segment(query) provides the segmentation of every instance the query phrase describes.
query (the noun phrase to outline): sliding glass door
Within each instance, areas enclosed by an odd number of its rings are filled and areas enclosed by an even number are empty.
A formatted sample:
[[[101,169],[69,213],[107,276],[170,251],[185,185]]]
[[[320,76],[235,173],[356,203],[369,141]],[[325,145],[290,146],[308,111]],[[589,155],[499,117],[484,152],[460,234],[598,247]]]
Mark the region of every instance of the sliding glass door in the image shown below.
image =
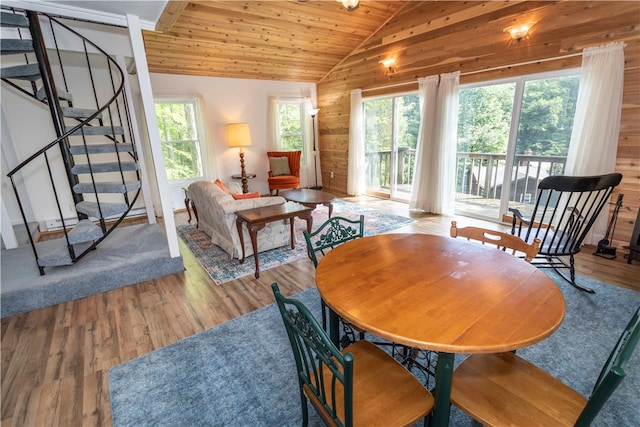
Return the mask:
[[[419,99],[416,94],[370,99],[364,101],[365,127],[365,145],[366,189],[367,193],[379,196],[408,201],[410,199],[412,182],[415,164],[415,150],[419,131],[420,119]]]
[[[545,176],[563,174],[571,135],[580,78],[574,72],[562,75],[528,76],[498,82],[486,83],[463,87],[460,92],[457,158],[456,213],[480,217],[493,220],[500,220],[510,207],[516,207],[527,212],[533,205],[538,184]]]

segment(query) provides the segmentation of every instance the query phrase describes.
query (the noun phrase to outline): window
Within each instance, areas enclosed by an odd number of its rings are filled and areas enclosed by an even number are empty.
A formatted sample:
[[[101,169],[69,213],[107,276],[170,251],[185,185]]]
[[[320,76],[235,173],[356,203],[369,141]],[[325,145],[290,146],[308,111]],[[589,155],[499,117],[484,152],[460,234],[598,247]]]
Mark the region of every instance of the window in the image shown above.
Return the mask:
[[[298,150],[302,151],[301,164],[306,164],[306,160],[305,127],[303,118],[304,110],[304,100],[278,100],[278,115],[279,123],[278,127],[279,131],[278,148],[281,151],[294,151]]]
[[[533,76],[525,76],[506,80],[463,86],[460,91],[457,155],[456,213],[463,213],[491,219],[499,219],[511,206],[526,211],[535,201],[535,194],[539,181],[547,176],[563,174],[572,131],[580,77],[574,69],[564,72]]]
[[[415,162],[416,149],[420,124],[420,108],[418,95],[410,94],[406,95],[378,98],[366,100],[364,102],[366,189],[368,193],[404,200],[410,199]]]
[[[203,170],[199,127],[197,100],[161,100],[155,102],[155,108],[162,145],[162,149],[168,181],[174,181],[196,180],[203,177]]]

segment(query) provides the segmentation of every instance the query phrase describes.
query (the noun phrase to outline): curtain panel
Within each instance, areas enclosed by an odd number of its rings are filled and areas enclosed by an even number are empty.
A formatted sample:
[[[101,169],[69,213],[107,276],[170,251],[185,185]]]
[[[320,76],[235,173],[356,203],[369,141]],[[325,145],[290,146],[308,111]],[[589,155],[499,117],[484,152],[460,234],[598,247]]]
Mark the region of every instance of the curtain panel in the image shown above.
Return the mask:
[[[438,75],[419,80],[421,105],[421,122],[417,150],[416,165],[410,205],[410,209],[414,209],[437,214],[450,215],[454,214],[455,188],[455,168],[456,158],[460,71],[442,74],[438,85]]]
[[[616,43],[584,49],[576,111],[565,171],[565,175],[581,176],[596,175],[614,172],[617,153],[621,114],[624,79],[624,43]],[[606,233],[608,209],[605,209],[594,225],[590,234],[585,240],[584,244],[596,244]]]
[[[354,196],[364,194],[366,188],[365,175],[365,158],[364,135],[364,116],[362,98],[362,89],[356,89],[351,92],[349,140],[348,165],[347,188],[347,195]]]

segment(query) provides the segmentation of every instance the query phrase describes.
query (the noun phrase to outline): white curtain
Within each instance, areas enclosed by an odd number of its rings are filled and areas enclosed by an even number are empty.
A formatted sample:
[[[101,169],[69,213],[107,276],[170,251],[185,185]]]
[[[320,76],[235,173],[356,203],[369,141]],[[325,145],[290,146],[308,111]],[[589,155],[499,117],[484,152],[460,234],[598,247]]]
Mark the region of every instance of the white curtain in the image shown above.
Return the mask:
[[[610,173],[615,170],[621,114],[624,74],[624,43],[619,42],[596,47],[584,49],[580,85],[572,134],[567,159],[565,174],[574,176],[595,175]],[[592,232],[585,240],[585,244],[596,244],[606,233],[608,209],[604,209],[602,214],[592,228]]]
[[[280,133],[279,126],[279,97],[273,96],[268,98],[267,121],[267,151],[278,151],[278,137]]]
[[[418,150],[410,208],[438,214],[453,215],[454,211],[455,183],[455,162],[456,156],[460,72],[441,74],[439,86],[435,75],[419,82],[422,105],[422,120],[419,133]]]
[[[364,193],[366,188],[365,175],[365,158],[364,135],[364,119],[362,97],[362,93],[361,89],[356,89],[351,92],[350,124],[349,133],[348,173],[347,180],[347,195],[360,195]]]
[[[428,172],[431,166],[430,164],[432,157],[432,147],[431,142],[433,138],[433,130],[435,126],[435,111],[437,95],[439,77],[436,75],[418,79],[421,119],[416,150],[416,156],[411,197],[409,208],[412,209],[425,210],[424,207],[428,205],[428,191],[418,191],[421,189],[427,189],[429,184],[429,177]]]
[[[613,43],[608,45],[585,49],[583,53],[582,72],[573,128],[565,172],[568,175],[592,175],[614,172],[621,114],[624,74],[624,43]]]

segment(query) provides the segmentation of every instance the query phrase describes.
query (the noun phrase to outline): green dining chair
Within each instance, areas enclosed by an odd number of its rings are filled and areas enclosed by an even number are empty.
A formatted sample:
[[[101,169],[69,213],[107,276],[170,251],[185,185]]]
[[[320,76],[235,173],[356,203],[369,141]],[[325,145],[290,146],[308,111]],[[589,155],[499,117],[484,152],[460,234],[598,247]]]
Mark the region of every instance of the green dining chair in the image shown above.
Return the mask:
[[[332,342],[327,334],[304,304],[297,300],[284,297],[275,282],[272,288],[294,355],[303,415],[303,425],[307,427],[309,419],[308,403],[312,404],[326,425],[335,426],[408,426],[430,414],[434,405],[434,397],[417,379],[387,353],[366,340],[357,341],[340,351]]]
[[[320,256],[324,256],[328,251],[348,241],[363,237],[364,235],[364,215],[360,215],[358,220],[337,216],[330,218],[322,224],[313,232],[309,234],[305,229],[303,232],[309,256],[315,267],[317,268]],[[354,341],[357,333],[360,339],[364,339],[364,332],[358,331],[342,319],[340,319],[345,333],[343,346]],[[321,299],[322,317],[322,325],[324,330],[327,330],[327,307],[324,301]]]
[[[303,232],[310,257],[316,268],[319,262],[318,255],[323,255],[330,250],[341,244],[354,239],[364,237],[364,215],[360,215],[359,220],[353,220],[348,218],[337,216],[330,218],[322,224],[313,232],[309,234],[305,229]]]
[[[634,314],[613,349],[599,375],[591,394],[588,399],[548,373],[512,352],[492,354],[474,354],[467,358],[454,372],[451,393],[451,402],[480,423],[491,426],[511,425],[516,426],[548,425],[559,426],[589,426],[626,375],[625,367],[640,339],[640,306]]]

